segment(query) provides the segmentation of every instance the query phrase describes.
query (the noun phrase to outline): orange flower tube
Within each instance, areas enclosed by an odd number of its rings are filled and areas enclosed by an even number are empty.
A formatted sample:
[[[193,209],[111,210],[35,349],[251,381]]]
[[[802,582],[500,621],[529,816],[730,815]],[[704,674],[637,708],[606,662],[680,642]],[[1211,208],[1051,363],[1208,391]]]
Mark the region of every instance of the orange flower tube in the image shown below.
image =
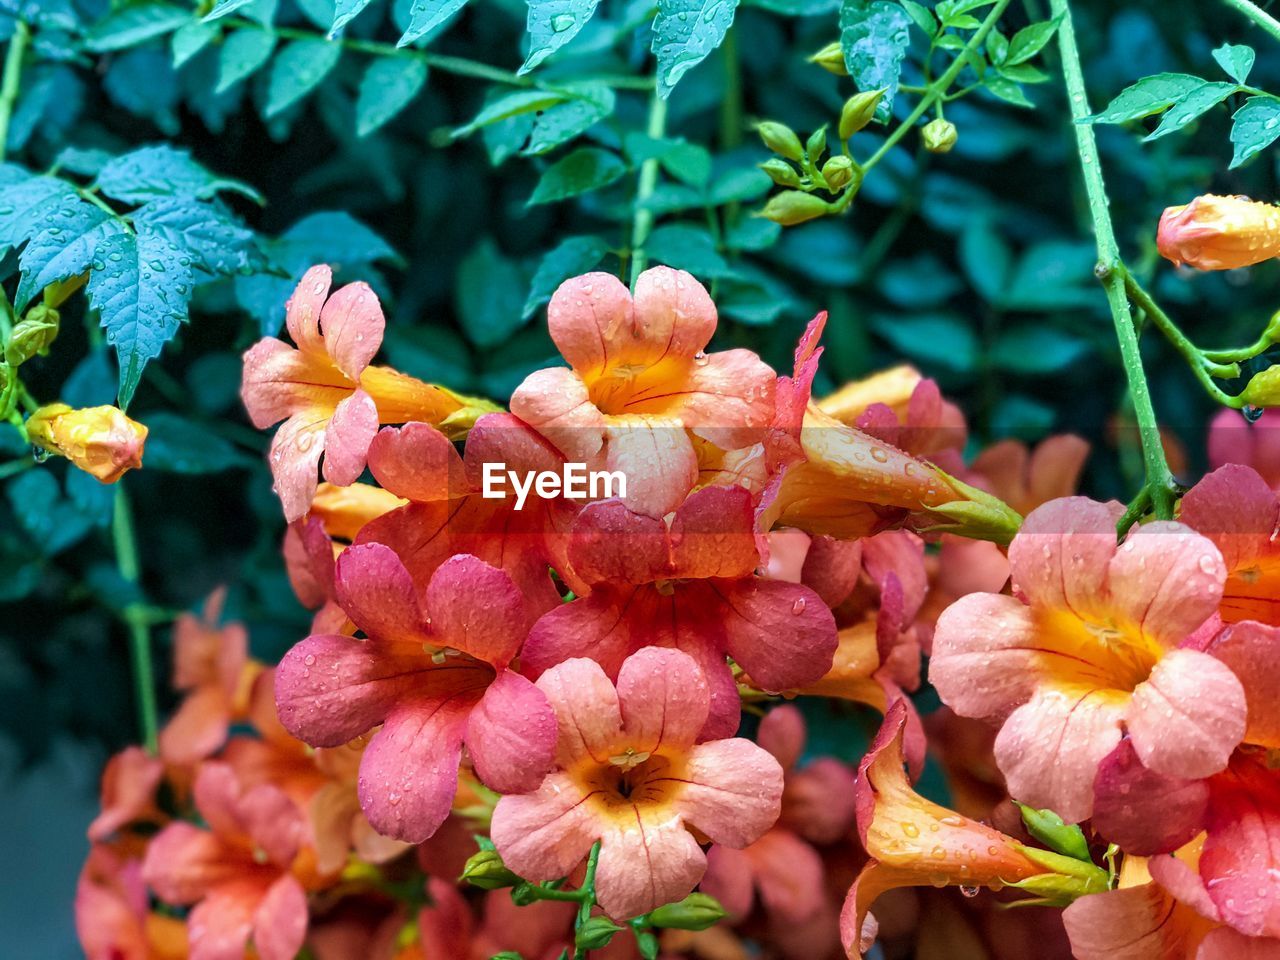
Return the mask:
[[[1229,270],[1252,265],[1280,255],[1280,207],[1242,197],[1227,197],[1208,194],[1196,198],[1189,204],[1166,208],[1160,220],[1157,237],[1158,252],[1176,265],[1187,265],[1200,270]]]
[[[65,403],[56,403],[39,408],[27,421],[26,427],[30,441],[45,450],[67,458],[78,468],[92,475],[104,484],[115,483],[127,470],[140,468],[148,429],[113,406],[74,409]]]

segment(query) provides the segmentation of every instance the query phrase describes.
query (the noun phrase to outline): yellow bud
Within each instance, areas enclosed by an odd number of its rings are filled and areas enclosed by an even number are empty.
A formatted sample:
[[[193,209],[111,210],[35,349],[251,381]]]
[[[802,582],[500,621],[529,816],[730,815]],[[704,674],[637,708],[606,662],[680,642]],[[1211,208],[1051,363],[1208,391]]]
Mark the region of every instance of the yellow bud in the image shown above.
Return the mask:
[[[872,121],[884,93],[884,88],[855,94],[846,101],[842,109],[838,129],[839,136],[842,141],[847,140],[856,133],[864,128]]]
[[[760,167],[777,185],[787,187],[798,187],[800,183],[799,176],[794,167],[786,161],[776,157],[760,165]]]
[[[4,353],[4,358],[11,366],[18,366],[40,353],[46,351],[56,337],[59,331],[60,318],[57,310],[38,304],[27,312],[26,316],[14,327]]]
[[[823,166],[821,170],[822,175],[833,192],[838,191],[848,184],[854,179],[855,173],[853,162],[849,157],[841,155],[830,158]]]
[[[1250,380],[1241,394],[1241,398],[1248,404],[1257,407],[1273,407],[1280,406],[1280,365],[1274,365],[1254,375]]]
[[[811,56],[809,61],[838,76],[848,76],[848,73],[841,44],[835,40]]]
[[[516,886],[522,882],[518,876],[506,867],[498,853],[493,850],[482,850],[468,859],[461,874],[460,879],[481,889],[490,890]]]
[[[771,121],[765,121],[758,125],[757,130],[766,147],[779,155],[791,160],[800,161],[804,155],[804,148],[795,132],[790,128],[783,124]]]
[[[47,451],[67,458],[78,468],[92,475],[103,483],[115,483],[127,470],[141,467],[144,446],[148,430],[114,406],[74,409],[65,404],[58,403],[41,407],[26,421],[26,429],[31,442]]]
[[[1224,270],[1245,267],[1280,255],[1280,207],[1238,196],[1201,195],[1188,204],[1166,208],[1160,220],[1157,235],[1157,246],[1160,254],[1177,265],[1185,264],[1200,270]]]
[[[942,118],[936,118],[925,126],[922,131],[922,139],[924,147],[928,152],[941,154],[950,152],[958,138],[958,133],[954,124]]]
[[[785,226],[793,226],[822,216],[829,212],[830,206],[827,202],[819,197],[796,190],[790,190],[778,194],[771,198],[759,215]]]

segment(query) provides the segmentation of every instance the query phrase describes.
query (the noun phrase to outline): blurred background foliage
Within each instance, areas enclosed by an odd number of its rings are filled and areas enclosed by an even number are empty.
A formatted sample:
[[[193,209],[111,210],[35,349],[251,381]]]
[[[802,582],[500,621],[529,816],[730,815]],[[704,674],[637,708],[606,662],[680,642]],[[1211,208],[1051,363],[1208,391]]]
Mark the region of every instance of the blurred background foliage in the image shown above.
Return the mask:
[[[947,107],[960,139],[949,155],[928,155],[913,132],[870,174],[848,213],[785,229],[753,215],[771,189],[754,123],[776,119],[806,134],[835,120],[854,86],[806,59],[840,37],[838,1],[742,0],[725,41],[678,80],[660,142],[644,136],[650,117],[652,4],[604,0],[580,32],[559,21],[534,26],[542,48],[572,37],[527,75],[515,76],[530,50],[521,0],[337,0],[223,0],[215,8],[145,2],[3,0],[0,37],[28,42],[7,137],[7,174],[0,182],[0,276],[10,300],[19,295],[19,245],[37,233],[27,207],[9,202],[29,175],[52,171],[71,187],[72,220],[105,195],[114,216],[176,216],[161,258],[188,281],[157,329],[132,347],[143,361],[173,337],[139,379],[129,413],[151,427],[144,469],[126,478],[141,541],[141,585],[120,577],[111,536],[112,492],[57,460],[6,472],[0,504],[0,728],[11,791],[23,791],[20,769],[72,749],[95,765],[137,735],[121,609],[143,601],[153,617],[163,709],[171,616],[230,584],[229,614],[250,623],[254,654],[271,661],[306,631],[309,616],[293,599],[278,551],[284,525],[263,457],[268,437],[249,428],[238,400],[239,354],[259,336],[278,332],[291,283],[313,261],[333,262],[341,280],[370,280],[389,315],[384,360],[425,379],[503,399],[528,371],[555,361],[543,308],[558,281],[586,269],[623,270],[642,160],[660,157],[649,259],[689,269],[713,290],[723,316],[717,346],[749,346],[784,368],[802,325],[820,308],[831,312],[817,392],[905,359],[935,378],[969,415],[974,449],[996,439],[1073,431],[1094,443],[1085,491],[1127,500],[1142,481],[1110,319],[1093,275],[1094,253],[1053,45],[1040,63],[1053,79],[1024,89],[1034,110],[979,92]],[[1209,345],[1251,342],[1276,306],[1279,268],[1183,277],[1156,256],[1155,225],[1162,209],[1207,191],[1275,199],[1277,166],[1271,150],[1230,171],[1230,102],[1175,134],[1142,144],[1140,125],[1098,127],[1118,235],[1128,262],[1196,341]],[[1226,41],[1259,49],[1251,84],[1280,90],[1280,56],[1242,19],[1204,0],[1079,0],[1074,6],[1094,109],[1140,77],[1169,70],[1217,77],[1210,51]],[[118,389],[117,357],[105,345],[91,294],[68,300],[53,350],[21,368],[39,402],[114,403]],[[1154,335],[1143,340],[1156,407],[1198,471],[1210,404],[1176,355]],[[1011,5],[1003,32],[1047,18],[1042,0]],[[11,463],[29,454],[15,429],[0,425],[0,458]],[[541,108],[474,129],[473,120],[505,115],[516,96]],[[903,82],[920,83],[918,41],[903,64]],[[855,138],[868,153],[886,128],[873,125]],[[326,39],[336,16],[356,11],[334,39]],[[902,118],[915,98],[900,93],[893,111]],[[568,17],[596,7],[567,0]],[[710,24],[724,10],[703,3]]]

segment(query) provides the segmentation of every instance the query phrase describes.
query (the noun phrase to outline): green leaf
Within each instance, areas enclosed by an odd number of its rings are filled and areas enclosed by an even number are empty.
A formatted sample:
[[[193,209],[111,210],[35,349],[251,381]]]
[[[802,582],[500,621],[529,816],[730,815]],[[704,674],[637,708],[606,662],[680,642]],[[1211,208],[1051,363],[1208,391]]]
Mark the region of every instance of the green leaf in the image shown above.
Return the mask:
[[[657,59],[658,95],[666,99],[682,77],[720,45],[733,23],[738,0],[658,0],[658,12],[653,24],[652,51]]]
[[[1024,823],[1031,835],[1057,853],[1087,863],[1092,863],[1088,845],[1082,830],[1078,825],[1067,825],[1057,813],[1048,809],[1037,810],[1022,803],[1017,803]]]
[[[275,116],[292,105],[315,89],[336,66],[342,54],[341,44],[320,39],[306,39],[290,42],[275,58],[270,75],[264,112],[265,117]]]
[[[988,76],[984,83],[985,89],[998,98],[1014,105],[1033,109],[1034,104],[1030,101],[1017,83],[1000,76]]]
[[[219,0],[204,18],[206,22],[219,19],[239,10],[255,1],[253,0]]]
[[[361,79],[356,106],[357,136],[364,137],[381,127],[407,106],[418,94],[425,84],[428,73],[426,62],[418,57],[387,57],[374,59]]]
[[[468,0],[414,0],[410,9],[409,25],[397,44],[402,47],[410,44],[441,25],[465,6]]]
[[[1018,31],[1010,40],[1006,63],[1010,65],[1021,64],[1031,59],[1040,52],[1053,36],[1060,22],[1057,17],[1052,20],[1035,23]]]
[[[93,527],[92,519],[84,514],[76,505],[63,496],[53,475],[46,469],[32,469],[24,473],[8,484],[6,491],[13,512],[20,525],[43,556],[52,556],[71,546],[83,538]]]
[[[147,470],[158,470],[182,474],[203,474],[219,472],[232,468],[253,466],[257,459],[242,452],[220,435],[212,432],[199,422],[167,411],[144,416],[143,420],[149,431],[144,452],[144,465]]]
[[[262,203],[261,196],[249,186],[235,181],[219,178],[192,159],[188,152],[165,145],[143,147],[113,159],[104,166],[97,177],[97,186],[108,196],[129,203],[141,203],[156,197],[188,195],[203,198],[210,197],[222,190],[235,191]]]
[[[527,0],[529,8],[527,18],[527,31],[530,36],[530,47],[528,57],[518,71],[521,76],[533,70],[547,58],[574,38],[595,13],[600,0]]]
[[[627,164],[614,153],[598,148],[581,148],[567,155],[557,161],[542,174],[532,195],[528,201],[528,205],[551,203],[569,198],[613,184],[626,173]]]
[[[922,4],[913,0],[901,0],[902,5],[912,20],[927,37],[933,38],[938,31],[938,22],[931,11]]]
[[[972,371],[976,367],[980,349],[977,337],[961,317],[951,314],[933,314],[905,316],[896,315],[873,318],[872,328],[896,350],[929,365],[962,372]]]
[[[76,199],[70,202],[43,206],[36,228],[19,258],[22,276],[17,289],[14,306],[18,313],[24,312],[32,298],[50,284],[86,272],[94,260],[95,251],[106,239],[124,230],[120,222],[99,208]]]
[[[1203,85],[1205,81],[1192,75],[1175,73],[1162,73],[1141,79],[1123,90],[1102,111],[1079,121],[1094,123],[1124,123],[1151,115],[1167,109],[1184,96]]]
[[[809,17],[833,12],[839,8],[841,0],[742,0],[744,5],[763,9],[775,14],[786,16]]]
[[[194,20],[188,22],[174,32],[171,39],[172,61],[175,68],[179,68],[220,36],[221,30],[217,26],[201,21]]]
[[[564,281],[592,270],[608,252],[609,246],[602,238],[595,236],[568,237],[543,257],[534,276],[520,316],[526,320],[532,317],[541,305],[549,301],[556,288]]]
[[[276,242],[273,248],[276,258],[291,271],[299,275],[315,263],[322,262],[331,263],[336,269],[356,267],[377,261],[398,259],[396,252],[384,239],[367,226],[344,211],[327,211],[311,214],[291,226]]]
[[[1230,168],[1234,169],[1274,142],[1280,135],[1280,102],[1270,97],[1255,96],[1247,100],[1233,116],[1233,126],[1229,137],[1235,148]]]
[[[73,189],[63,181],[51,176],[34,176],[20,167],[6,164],[0,167],[0,252],[19,245],[35,232],[37,222],[42,220],[45,207],[58,210],[75,208],[80,202]]]
[[[256,254],[253,245],[253,233],[234,219],[220,204],[202,202],[189,197],[168,197],[152,200],[134,212],[131,217],[137,231],[158,233],[190,255],[194,266],[212,274],[231,274],[253,264]]]
[[[368,6],[371,0],[336,0],[334,7],[334,16],[327,35],[330,40],[336,38],[344,27]]]
[[[576,137],[613,112],[616,101],[615,91],[602,84],[587,82],[575,85],[570,89],[575,97],[549,107],[536,118],[529,141],[522,152],[526,155],[541,155]]]
[[[490,348],[506,342],[524,323],[522,292],[525,286],[525,277],[515,263],[503,256],[490,239],[486,238],[479,243],[459,265],[455,287],[455,305],[461,326],[468,339],[479,348]]]
[[[697,276],[710,279],[733,276],[733,270],[716,249],[714,240],[705,228],[681,223],[662,226],[653,231],[645,244],[645,252],[652,261],[687,271]]]
[[[93,27],[86,38],[86,47],[93,52],[108,52],[132,47],[172,32],[192,20],[192,11],[161,3],[153,3],[127,7],[109,15]]]
[[[135,391],[145,364],[159,354],[163,345],[175,335],[181,323],[187,319],[192,278],[191,257],[160,233],[140,232],[136,234],[117,233],[98,246],[87,290],[90,304],[97,311],[108,342],[116,348],[120,369],[119,401],[122,407],[127,406]]]
[[[1232,79],[1241,84],[1245,83],[1255,61],[1255,52],[1251,46],[1225,44],[1214,50],[1212,54],[1215,60]]]
[[[272,31],[252,29],[237,30],[225,39],[219,51],[219,74],[215,93],[220,94],[255,73],[267,63],[275,47],[276,37]]]
[[[1195,120],[1230,96],[1237,92],[1239,88],[1236,84],[1223,82],[1205,82],[1203,85],[1189,92],[1182,97],[1162,116],[1159,124],[1155,130],[1144,138],[1144,142],[1154,140],[1176,131]]]
[[[1090,244],[1058,241],[1048,241],[1033,246],[1020,260],[998,303],[1003,308],[1034,311],[1095,307],[1099,306],[1093,270],[1097,253]]]
[[[532,90],[519,90],[499,97],[486,104],[471,122],[453,131],[453,137],[458,138],[468,136],[476,130],[515,117],[546,110],[567,100],[569,95],[555,91]]]
[[[994,28],[988,33],[985,43],[985,48],[992,65],[1001,65],[1007,60],[1009,49],[1009,39],[1001,32]]]
[[[959,248],[960,262],[971,284],[988,303],[998,303],[1008,280],[1013,259],[1007,244],[988,218],[975,218],[961,235]]]
[[[892,103],[898,87],[901,65],[910,41],[909,27],[911,19],[903,8],[886,0],[844,0],[840,13],[841,43],[849,76],[860,91],[881,89],[885,92],[877,108],[877,118],[883,122],[891,115]]]
[[[764,196],[771,188],[772,182],[767,175],[756,166],[730,168],[715,175],[710,184],[708,195],[711,205],[716,206],[737,202],[751,202]]]
[[[990,353],[990,359],[998,367],[1014,374],[1037,375],[1060,372],[1091,351],[1089,342],[1066,332],[1040,324],[1002,331]]]
[[[1001,77],[1018,84],[1029,83],[1033,84],[1044,83],[1050,79],[1049,74],[1030,64],[1020,64],[1011,66],[1000,65],[996,68]]]

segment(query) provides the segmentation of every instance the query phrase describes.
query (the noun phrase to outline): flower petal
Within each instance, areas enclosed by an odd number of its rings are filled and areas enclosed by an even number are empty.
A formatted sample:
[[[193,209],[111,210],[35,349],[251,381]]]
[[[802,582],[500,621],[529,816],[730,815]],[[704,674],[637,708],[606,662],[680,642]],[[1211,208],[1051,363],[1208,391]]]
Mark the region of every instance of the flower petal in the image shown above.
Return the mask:
[[[695,361],[676,388],[664,394],[660,400],[650,398],[656,408],[673,413],[698,436],[725,450],[739,449],[760,442],[774,415],[775,372],[753,351],[742,348],[706,354]],[[646,413],[645,404],[628,405],[633,412]]]
[[[1193,532],[1183,524],[1168,522],[1153,522],[1134,529],[1117,551],[1109,567],[1111,605],[1141,627],[1142,633],[1167,647],[1176,646],[1215,613],[1222,598],[1226,570],[1220,553],[1210,540]]]
[[[371,361],[381,344],[386,323],[377,296],[365,282],[358,282],[343,286],[328,299],[322,310],[320,320],[326,350],[338,368],[353,380],[357,380]]]
[[[611,417],[607,433],[607,470],[622,472],[626,478],[626,495],[620,498],[632,510],[653,517],[662,517],[679,506],[698,479],[698,464],[696,454],[687,433],[676,421],[646,416]]]
[[[755,900],[753,866],[747,851],[715,844],[706,853],[707,866],[705,874],[699,885],[699,891],[713,897],[721,904],[733,922],[742,921],[750,912]]]
[[[726,739],[699,744],[688,754],[687,783],[674,801],[683,820],[703,833],[714,842],[740,848],[757,840],[777,821],[781,808],[783,773],[776,760],[765,750],[745,739]]]
[[[1280,937],[1280,772],[1265,767],[1265,762],[1251,755],[1237,754],[1227,772],[1215,777],[1211,785],[1210,815],[1199,867],[1210,896],[1219,909],[1223,920],[1242,933],[1252,936]]]
[[[755,540],[754,507],[750,493],[740,486],[709,486],[690,494],[676,511],[670,530],[672,562],[676,576],[689,579],[720,578],[738,579],[751,575],[761,561]]]
[[[522,793],[534,790],[551,770],[554,762],[557,730],[556,716],[544,693],[526,678],[510,670],[502,670],[468,718],[465,741],[479,777],[486,785],[500,793]]]
[[[1203,828],[1209,796],[1209,785],[1205,780],[1168,777],[1147,769],[1139,759],[1131,740],[1125,738],[1100,764],[1094,786],[1093,828],[1108,840],[1117,844],[1129,854],[1147,856],[1173,851],[1194,838]]]
[[[306,895],[294,876],[284,874],[273,883],[259,904],[253,918],[253,943],[260,960],[293,960],[302,946],[308,925],[308,915]]]
[[[647,647],[627,657],[619,673],[616,686],[626,740],[637,752],[653,752],[664,746],[681,750],[691,747],[706,721],[709,708],[708,685],[693,658],[678,650]]]
[[[560,352],[575,370],[584,371],[607,368],[632,334],[632,306],[631,295],[626,286],[614,275],[602,272],[593,272],[567,280],[559,286],[553,295],[547,309],[548,326],[550,334]]]
[[[373,400],[365,391],[358,389],[336,406],[326,429],[323,471],[326,480],[339,486],[348,486],[356,482],[364,471],[368,449],[378,431],[378,413]]]
[[[758,744],[774,756],[785,771],[790,772],[803,755],[807,733],[803,715],[798,708],[790,704],[781,704],[770,710],[760,722],[757,737]]]
[[[767,690],[785,690],[801,687],[820,680],[831,668],[838,644],[836,625],[830,610],[812,590],[802,585],[758,578],[734,581],[711,581],[710,586],[722,607],[723,624],[728,652],[747,672],[753,681]]]
[[[471,555],[461,554],[446,560],[434,573],[426,589],[426,603],[431,619],[431,635],[436,643],[461,651],[501,669],[514,657],[528,634],[531,622],[523,596],[508,574]]]
[[[347,547],[338,558],[335,567],[334,583],[337,600],[354,624],[372,640],[384,643],[423,643],[429,640],[424,618],[412,579],[397,554],[388,547],[374,542]]]
[[[197,905],[188,916],[188,934],[190,946],[190,960],[241,960],[246,954],[246,945],[252,931],[255,909],[263,891],[260,883],[239,881],[217,887]]]
[[[398,496],[420,502],[454,499],[470,491],[462,461],[453,443],[430,424],[414,422],[398,427],[387,427],[378,432],[368,449],[368,461],[371,472],[380,485]]]
[[[663,817],[647,811],[636,815],[634,822],[622,819],[608,821],[608,830],[603,836],[596,877],[597,899],[603,911],[613,919],[621,921],[644,914],[661,905],[679,900],[691,892],[706,870],[706,857],[696,841],[673,813]]]
[[[183,905],[197,902],[214,885],[237,872],[241,865],[233,859],[228,859],[226,846],[209,831],[200,829],[189,823],[179,821],[169,824],[148,843],[142,877],[159,898],[172,905]]]
[[[622,715],[617,690],[596,661],[584,659],[570,659],[544,672],[537,682],[537,687],[545,694],[555,713],[558,727],[557,762],[565,768],[588,756],[600,762],[607,760],[617,746],[622,730]]]
[[[787,830],[775,829],[769,831],[746,850],[752,864],[762,903],[772,918],[788,923],[801,923],[811,918],[823,905],[825,899],[823,862],[816,850]]]
[[[296,413],[283,423],[274,436],[270,447],[269,460],[274,480],[273,489],[280,498],[286,521],[291,523],[307,515],[318,485],[317,467],[324,450],[329,419],[329,411],[307,412]]]
[[[972,593],[962,597],[945,610],[937,620],[933,642],[933,654],[929,664],[929,680],[936,687],[943,702],[961,716],[989,719],[1003,718],[1032,695],[1041,673],[1040,665],[1044,659],[1055,657],[1055,651],[1042,645],[1030,609],[1014,597],[987,593]]]
[[[574,371],[558,367],[537,370],[527,376],[511,396],[510,411],[538,432],[570,461],[590,463],[604,444],[605,417],[592,401],[586,385]]]
[[[1033,605],[1070,610],[1080,616],[1105,608],[1109,598],[1106,585],[1108,565],[1116,552],[1116,525],[1124,509],[1119,503],[1099,503],[1083,497],[1068,497],[1047,503],[1030,512],[1009,548],[1009,558],[1015,590],[1027,596]]]
[[[522,669],[535,678],[557,664],[574,657],[589,657],[601,665],[606,673],[616,676],[626,656],[643,645],[640,641],[644,634],[643,624],[635,614],[642,608],[647,609],[643,601],[644,588],[634,588],[623,593],[602,588],[570,603],[564,603],[542,616],[533,624],[521,653]]]
[[[169,764],[192,765],[216,752],[226,741],[230,718],[230,704],[225,693],[217,687],[207,686],[197,689],[187,696],[178,710],[159,733],[160,754]]]
[[[708,344],[717,326],[716,308],[705,288],[687,272],[660,265],[643,272],[636,278],[634,300],[634,330],[648,350],[644,357],[650,364],[661,357],[691,359]],[[635,346],[628,345],[628,354],[636,350]]]
[[[576,781],[566,774],[558,772],[549,775],[534,793],[504,796],[497,802],[492,819],[491,837],[504,862],[517,874],[533,882],[541,882],[567,876],[585,858],[594,842],[601,836],[601,829]]]
[[[308,269],[286,303],[286,325],[290,335],[299,348],[310,351],[323,350],[320,328],[322,310],[332,282],[332,270],[328,265],[320,264]]]
[[[147,754],[142,748],[134,746],[126,748],[109,760],[102,776],[101,811],[89,826],[87,833],[90,840],[96,842],[105,840],[118,830],[154,809],[156,790],[164,774],[164,766],[160,760]]]
[[[1071,943],[1072,955],[1079,960],[1143,960],[1190,957],[1200,925],[1192,912],[1181,906],[1155,884],[1147,884],[1088,895],[1077,900],[1063,912],[1063,921]]]
[[[676,572],[670,558],[667,529],[661,520],[634,512],[618,499],[612,499],[591,504],[582,509],[574,521],[568,551],[569,559],[576,574],[590,584],[641,584],[673,576]]]
[[[1227,665],[1243,685],[1249,718],[1243,740],[1249,743],[1271,748],[1280,748],[1280,672],[1276,669],[1275,656],[1280,647],[1280,627],[1244,621],[1228,626],[1213,639],[1206,652]]]

